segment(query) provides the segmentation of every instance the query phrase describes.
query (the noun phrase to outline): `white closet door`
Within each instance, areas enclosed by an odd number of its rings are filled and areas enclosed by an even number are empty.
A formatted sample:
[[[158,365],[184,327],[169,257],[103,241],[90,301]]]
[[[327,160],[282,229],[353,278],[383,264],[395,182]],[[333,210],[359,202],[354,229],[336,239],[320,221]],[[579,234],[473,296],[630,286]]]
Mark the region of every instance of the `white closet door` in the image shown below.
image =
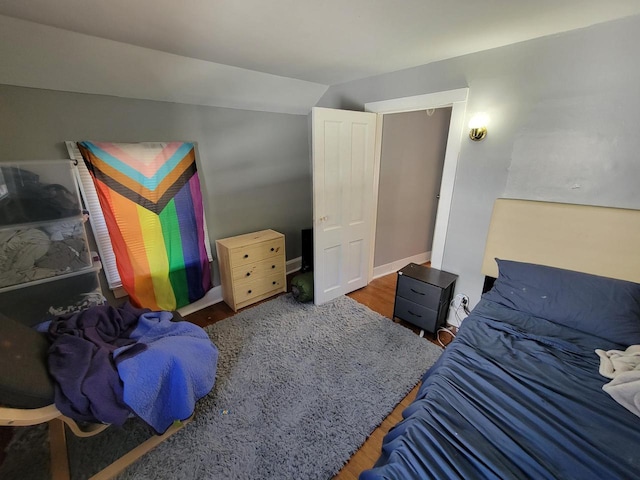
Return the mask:
[[[374,199],[374,155],[377,114],[321,108],[312,109],[312,142],[314,217],[314,301],[318,305],[367,285],[368,279],[371,245],[373,241],[373,226],[375,210]]]

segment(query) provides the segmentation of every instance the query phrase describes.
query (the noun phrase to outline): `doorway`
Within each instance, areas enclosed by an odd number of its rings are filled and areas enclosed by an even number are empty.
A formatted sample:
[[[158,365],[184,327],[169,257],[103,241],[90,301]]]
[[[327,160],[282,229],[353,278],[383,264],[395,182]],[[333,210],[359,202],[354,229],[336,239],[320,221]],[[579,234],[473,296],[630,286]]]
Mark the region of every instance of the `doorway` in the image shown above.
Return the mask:
[[[383,124],[385,115],[389,114],[445,107],[451,107],[451,114],[443,170],[432,245],[431,264],[434,268],[441,269],[443,259],[455,180],[458,158],[460,152],[468,92],[468,88],[459,89],[369,103],[365,104],[365,111],[378,114],[376,138],[375,193],[374,206],[378,201],[378,190]],[[369,281],[373,278],[373,257],[374,247],[372,244]]]
[[[375,278],[394,272],[411,262],[421,264],[431,260],[431,253],[446,146],[451,114],[451,107],[405,112],[385,115],[382,136],[373,272]]]

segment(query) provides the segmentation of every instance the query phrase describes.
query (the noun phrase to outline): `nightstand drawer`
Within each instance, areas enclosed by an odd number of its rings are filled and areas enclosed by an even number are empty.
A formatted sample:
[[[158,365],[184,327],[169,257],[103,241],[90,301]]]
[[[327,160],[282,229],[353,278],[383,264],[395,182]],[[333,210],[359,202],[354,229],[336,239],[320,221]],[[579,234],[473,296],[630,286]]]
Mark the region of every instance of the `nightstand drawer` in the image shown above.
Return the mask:
[[[403,275],[398,277],[397,296],[402,297],[415,303],[437,310],[441,297],[442,289],[424,282]]]
[[[394,316],[395,316],[430,332],[435,332],[438,316],[438,312],[400,297],[396,297],[395,309]]]

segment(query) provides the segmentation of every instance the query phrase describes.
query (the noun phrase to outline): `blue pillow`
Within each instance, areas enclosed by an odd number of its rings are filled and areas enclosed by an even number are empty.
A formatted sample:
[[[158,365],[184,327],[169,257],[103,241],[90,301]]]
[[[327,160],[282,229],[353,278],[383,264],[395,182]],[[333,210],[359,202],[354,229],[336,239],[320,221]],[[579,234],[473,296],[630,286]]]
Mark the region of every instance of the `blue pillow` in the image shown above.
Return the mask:
[[[640,344],[640,284],[546,266],[496,259],[499,267],[499,275],[492,289],[484,295],[484,298],[514,309],[623,345]]]

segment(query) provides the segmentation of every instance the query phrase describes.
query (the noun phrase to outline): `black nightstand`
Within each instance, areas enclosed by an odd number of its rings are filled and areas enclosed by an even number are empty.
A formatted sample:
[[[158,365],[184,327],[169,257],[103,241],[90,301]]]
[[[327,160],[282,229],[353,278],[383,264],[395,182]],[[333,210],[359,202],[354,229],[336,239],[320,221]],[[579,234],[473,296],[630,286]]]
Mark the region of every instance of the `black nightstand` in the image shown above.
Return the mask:
[[[426,331],[433,333],[445,325],[448,309],[454,292],[457,275],[412,263],[398,271],[396,294],[393,316],[399,318],[417,326]]]

